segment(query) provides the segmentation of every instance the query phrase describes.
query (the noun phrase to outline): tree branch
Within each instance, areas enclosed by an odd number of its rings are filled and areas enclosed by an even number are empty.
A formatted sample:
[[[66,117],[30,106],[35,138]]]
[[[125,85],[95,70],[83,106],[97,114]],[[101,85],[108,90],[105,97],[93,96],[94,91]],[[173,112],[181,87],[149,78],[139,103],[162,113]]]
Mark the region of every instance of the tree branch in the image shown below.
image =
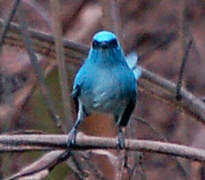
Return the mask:
[[[2,51],[2,48],[5,38],[10,26],[10,23],[14,17],[15,14],[17,10],[19,3],[20,5],[20,0],[16,0],[14,3],[12,8],[10,12],[9,13],[8,17],[5,22],[5,25],[3,26],[1,35],[0,40],[0,55]]]
[[[21,170],[17,173],[5,179],[8,180],[14,180],[19,178],[30,179],[42,179],[49,175],[49,171],[51,171],[55,166],[64,161],[70,156],[70,152],[64,151],[53,151],[49,153],[48,153],[42,157],[38,160],[26,167]],[[60,157],[62,158],[57,158]]]
[[[182,107],[183,111],[184,111],[192,116],[197,120],[205,124],[205,104],[198,98],[183,88],[182,87],[180,92],[182,98],[180,102],[179,103],[176,99],[176,84],[163,78],[162,77],[143,68],[142,69],[142,78],[150,83],[151,83],[151,85],[147,84],[144,82],[140,83],[145,87],[141,87],[144,89],[151,92],[152,93],[156,96],[170,103],[170,104],[174,104],[177,107]],[[159,89],[155,89],[152,87],[156,87],[157,84],[158,88]]]
[[[41,151],[50,150],[66,149],[66,135],[26,135],[0,135],[0,152],[10,152],[17,151],[15,152],[30,151],[37,150]],[[162,142],[157,141],[143,140],[137,140],[125,139],[125,146],[126,150],[135,151],[151,152],[169,155],[183,157],[181,158],[186,158],[192,160],[201,161],[205,161],[205,150],[189,147],[188,146]],[[70,148],[76,150],[100,149],[116,149],[117,145],[117,138],[107,138],[91,136],[82,135],[82,133],[78,133],[76,140],[76,145]]]
[[[58,71],[60,84],[61,90],[61,99],[63,103],[64,117],[66,118],[64,118],[68,124],[68,129],[70,130],[72,127],[72,121],[73,119],[71,109],[71,100],[69,95],[68,97],[68,93],[70,93],[70,89],[71,89],[68,84],[68,76],[71,75],[67,73],[71,71],[67,71],[66,66],[64,53],[64,49],[62,39],[62,25],[60,21],[60,17],[61,7],[62,9],[60,2],[55,0],[50,0],[50,3],[52,15],[52,27],[53,33],[55,37],[56,57],[56,59],[58,63]],[[63,133],[67,133],[67,131],[65,127],[61,129],[65,129]]]
[[[35,52],[43,55],[50,58],[55,59],[56,59],[55,43],[54,40],[53,36],[43,32],[37,31],[33,29],[29,28],[29,34],[32,41],[33,49]],[[85,58],[88,52],[88,47],[84,45],[65,40],[62,42],[64,43],[65,57],[75,58],[80,59]],[[14,23],[10,23],[10,28],[6,35],[6,39],[5,40],[4,45],[7,45],[21,48],[25,48],[25,46],[21,36],[21,30],[19,25]],[[0,32],[3,28],[4,22],[0,17]],[[76,64],[76,63],[79,64],[79,61],[71,61]]]
[[[48,87],[47,87],[45,79],[42,68],[39,63],[36,55],[35,52],[32,47],[32,42],[29,36],[28,28],[27,23],[24,19],[25,18],[24,15],[22,7],[20,5],[18,13],[18,18],[20,23],[21,33],[23,37],[23,40],[25,44],[28,55],[29,55],[30,61],[33,67],[40,85],[40,91],[42,94],[45,100],[45,104],[46,104],[51,117],[55,122],[57,125],[57,127],[61,127],[61,119],[56,111],[52,97]]]

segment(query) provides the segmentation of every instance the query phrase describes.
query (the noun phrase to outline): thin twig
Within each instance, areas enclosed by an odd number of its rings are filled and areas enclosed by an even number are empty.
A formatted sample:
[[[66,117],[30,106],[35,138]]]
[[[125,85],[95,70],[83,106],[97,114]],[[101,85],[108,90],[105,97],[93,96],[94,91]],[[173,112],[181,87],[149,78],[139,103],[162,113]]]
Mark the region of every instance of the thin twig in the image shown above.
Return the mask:
[[[185,20],[185,2],[186,1],[182,0],[180,4],[179,17],[179,44],[180,46],[178,50],[179,51],[179,55],[176,62],[182,62],[182,64],[181,65],[183,64],[183,61],[186,61],[187,57],[185,59],[184,57],[186,53],[186,38],[187,38],[185,34],[185,23],[186,25]],[[181,85],[182,87],[181,81],[179,76],[178,82],[176,83],[178,83],[176,87],[176,98],[179,102],[180,101],[182,97],[181,96],[181,95],[177,93],[180,93]],[[182,72],[180,71],[179,74],[180,77],[181,73],[180,75],[181,72],[183,76],[183,71]],[[179,70],[185,70],[181,67],[183,66],[179,67],[182,68]]]
[[[68,124],[69,129],[73,128],[72,127],[72,121],[71,104],[70,96],[68,96],[70,88],[68,86],[68,75],[66,71],[66,67],[64,54],[64,50],[62,38],[62,28],[60,20],[60,14],[59,14],[61,11],[60,2],[55,0],[50,0],[52,16],[53,18],[53,27],[52,25],[53,32],[55,36],[56,54],[56,56],[58,64],[58,70],[60,82],[62,97],[62,99],[64,110],[65,119]]]
[[[21,1],[19,0],[15,0],[15,1],[11,10],[9,13],[7,20],[5,22],[5,26],[4,24],[0,39],[0,55],[2,51],[2,48],[4,41],[6,37],[7,32],[8,32],[10,26],[10,22],[11,22],[17,10],[18,6],[19,5]]]
[[[137,122],[138,120],[139,122],[144,124],[150,128],[160,139],[166,142],[168,142],[168,141],[167,137],[162,134],[154,127],[144,119],[140,117],[136,118]],[[179,160],[175,157],[171,157],[175,160],[177,166],[179,167],[182,172],[183,176],[186,178],[187,178],[191,175],[189,173]]]
[[[182,82],[185,66],[188,59],[188,56],[192,45],[192,41],[191,39],[188,43],[184,53],[184,55],[182,59],[182,64],[181,62],[180,70],[177,83],[176,88],[176,98],[179,102],[182,98],[181,93]]]
[[[179,55],[180,60],[182,60],[180,68],[180,70],[177,83],[176,90],[176,98],[179,102],[180,101],[182,97],[180,93],[181,93],[181,89],[183,76],[186,63],[188,58],[189,52],[191,48],[193,42],[191,34],[189,30],[189,26],[188,22],[187,22],[185,17],[186,7],[186,2],[187,1],[183,0],[181,2],[181,8],[182,8],[180,12],[180,27],[179,32],[180,42],[181,48],[179,49],[180,51],[180,57]]]
[[[102,180],[106,180],[106,179],[102,173],[99,169],[97,165],[95,163],[91,162],[90,158],[90,154],[88,153],[87,155],[83,154],[82,157],[87,163],[88,166],[90,170],[92,170],[93,173],[96,179]]]
[[[129,180],[134,179],[136,179],[136,175],[139,174],[141,175],[139,176],[141,176],[143,180],[147,179],[143,177],[146,177],[145,171],[144,173],[142,166],[142,163],[140,163],[141,158],[142,154],[142,152],[130,152],[129,150],[128,154],[129,160],[128,162],[131,162],[127,165],[128,167],[127,166],[128,174],[128,178]],[[129,131],[127,131],[128,137],[135,137],[137,132],[136,133],[136,128],[132,128],[137,124],[133,121],[132,120],[130,124],[129,122],[129,128],[128,126]]]
[[[180,70],[178,76],[178,80],[176,86],[176,99],[177,101],[181,101],[182,100],[181,91],[185,69],[185,66],[189,57],[189,53],[191,48],[192,43],[192,39],[191,41],[188,31],[189,31],[189,26],[187,20],[186,22],[186,17],[187,5],[186,0],[182,0],[180,4],[179,15],[179,42],[180,46],[179,51],[179,55],[177,59],[180,64],[180,60],[181,61]],[[188,134],[189,130],[189,126],[188,121],[180,121],[181,125],[181,131],[185,133],[183,134]],[[186,171],[182,171],[183,173],[183,177],[188,180],[191,177],[187,175],[190,171],[190,168],[185,164],[183,163],[187,170]],[[184,168],[182,169],[182,166],[178,166],[180,170],[185,170]],[[185,142],[187,141],[184,138]],[[177,108],[180,109],[180,108],[181,107]]]
[[[195,119],[205,124],[205,106],[203,102],[185,89],[181,88],[182,101],[178,102],[175,97],[176,91],[176,84],[163,78],[162,77],[151,72],[143,68],[141,68],[142,70],[142,78],[147,81],[150,82],[151,85],[146,87],[146,90],[153,90],[150,88],[153,88],[153,85],[156,85],[160,87],[161,88],[154,92],[157,96],[161,97],[168,102],[171,102],[171,104],[175,104],[175,106],[179,106],[188,113],[194,117],[195,117]],[[167,93],[163,93],[163,91],[168,92],[168,95]]]
[[[34,176],[39,173],[45,170],[49,170],[48,171],[52,170],[55,166],[64,161],[68,159],[70,155],[70,152],[66,151],[54,151],[47,154],[40,159],[29,166],[23,169],[19,172],[5,179],[8,180],[13,180],[24,177],[22,178],[30,177],[27,179],[32,179],[32,176]],[[60,156],[62,158],[59,158]],[[56,158],[57,156],[58,158]]]
[[[140,173],[142,180],[147,180],[147,175],[146,177],[145,169],[143,163],[144,154],[142,152],[139,157],[138,165],[139,167],[139,171],[142,173]]]
[[[56,59],[56,55],[55,48],[54,44],[55,44],[53,36],[43,32],[37,31],[31,28],[28,31],[33,44],[33,50],[37,53],[41,54],[47,57],[52,59]],[[75,64],[79,64],[79,61],[74,60],[73,58],[77,59],[81,59],[81,60],[87,56],[88,50],[88,46],[73,42],[65,40],[63,40],[64,48],[66,57],[70,57],[68,61],[72,61]],[[10,23],[10,28],[8,33],[6,34],[5,45],[14,46],[14,47],[25,48],[25,46],[22,40],[21,34],[21,30],[20,25],[19,25],[15,23]],[[4,22],[0,17],[0,30],[3,28]]]
[[[48,108],[48,110],[52,118],[56,123],[58,127],[61,127],[60,117],[57,114],[49,89],[47,87],[41,66],[40,66],[36,56],[32,48],[32,43],[29,37],[29,33],[27,29],[27,24],[24,20],[23,13],[21,9],[21,7],[19,7],[18,17],[21,24],[21,28],[23,39],[25,43],[26,47],[26,49],[30,58],[31,63],[36,73],[37,78],[40,84],[41,93],[45,99],[46,104]]]
[[[0,39],[0,55],[2,54],[2,50],[3,46],[6,36],[7,33],[9,29],[10,23],[12,20],[21,1],[19,0],[15,0],[15,1],[10,11],[8,16],[2,29],[2,31]],[[12,107],[14,103],[13,98],[13,93],[11,93],[11,82],[10,78],[8,78],[3,85],[4,95],[1,96],[4,97],[5,101],[5,103]],[[9,113],[6,119],[7,119],[7,123],[5,128],[3,129],[7,130],[10,126],[12,118],[14,114],[13,113]],[[7,79],[7,75],[3,74],[2,73],[2,78],[3,78]],[[0,68],[1,72],[3,70],[2,67]]]
[[[75,152],[73,151],[72,150],[70,159],[75,166],[74,165],[75,169],[74,167],[75,170],[72,171],[75,172],[78,177],[78,178],[83,179],[87,176],[88,176],[86,171],[85,168],[84,164],[80,162],[83,162],[78,158],[82,156],[79,156],[79,152]]]

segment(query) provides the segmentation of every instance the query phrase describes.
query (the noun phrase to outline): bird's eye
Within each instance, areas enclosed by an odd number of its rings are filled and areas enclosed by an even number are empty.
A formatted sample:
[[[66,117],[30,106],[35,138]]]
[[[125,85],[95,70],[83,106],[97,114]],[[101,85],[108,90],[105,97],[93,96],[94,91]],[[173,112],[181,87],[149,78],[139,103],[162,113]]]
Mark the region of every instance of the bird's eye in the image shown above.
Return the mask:
[[[118,45],[117,41],[118,40],[114,39],[110,41],[109,44],[111,47],[117,47]]]
[[[98,48],[99,46],[99,42],[95,40],[94,40],[92,44],[93,48]]]

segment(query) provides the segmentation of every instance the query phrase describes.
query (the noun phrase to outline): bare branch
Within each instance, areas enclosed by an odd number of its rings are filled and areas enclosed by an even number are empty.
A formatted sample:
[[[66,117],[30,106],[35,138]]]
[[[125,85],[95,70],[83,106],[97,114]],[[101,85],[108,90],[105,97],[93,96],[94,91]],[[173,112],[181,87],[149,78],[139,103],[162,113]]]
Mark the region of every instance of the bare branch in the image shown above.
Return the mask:
[[[137,121],[142,123],[148,127],[149,127],[151,131],[155,134],[162,140],[165,142],[169,142],[168,141],[167,137],[162,134],[163,133],[157,132],[159,131],[148,122],[144,119],[140,117],[139,117],[135,119],[137,120]],[[180,169],[182,174],[185,178],[189,177],[189,172],[187,170],[182,164],[176,157],[173,157],[173,160],[177,163],[175,164],[179,167],[179,171]]]
[[[164,100],[170,103],[175,105],[175,107],[179,106],[187,113],[194,117],[195,117],[195,119],[205,124],[205,105],[200,99],[196,97],[192,94],[186,90],[182,88],[181,91],[182,100],[180,102],[176,101],[175,95],[176,89],[176,84],[172,83],[172,82],[165,79],[143,68],[142,69],[142,78],[147,81],[150,82],[150,85],[146,85],[143,81],[141,85],[145,86],[145,90],[149,91],[153,91],[150,93],[154,93],[155,96],[159,97]],[[156,90],[153,89],[154,85],[161,87]]]
[[[62,97],[62,99],[64,110],[65,119],[68,124],[69,129],[73,128],[72,127],[72,119],[71,106],[70,99],[68,95],[70,89],[68,86],[68,75],[66,71],[66,67],[64,54],[64,50],[62,38],[62,26],[60,20],[60,15],[61,9],[60,2],[55,0],[50,0],[52,16],[54,18],[52,19],[53,25],[52,27],[55,38],[56,54],[56,56],[58,64],[58,71],[60,82]]]
[[[15,1],[11,10],[9,13],[8,17],[2,30],[1,36],[0,39],[0,55],[2,51],[2,48],[4,41],[6,37],[6,35],[8,31],[10,26],[10,22],[11,22],[15,14],[19,4],[21,1],[19,0],[15,0]]]
[[[176,99],[180,101],[181,99],[181,89],[183,76],[185,67],[192,44],[192,39],[190,39],[190,35],[188,22],[187,22],[185,17],[186,7],[186,1],[184,0],[180,3],[182,3],[181,8],[182,8],[180,12],[180,27],[179,32],[180,44],[181,48],[179,49],[180,53],[180,57],[179,55],[180,61],[182,58],[182,63],[181,63],[179,75],[176,88]]]
[[[18,15],[18,17],[21,24],[21,30],[24,42],[25,42],[26,49],[30,58],[31,63],[36,73],[37,78],[40,84],[42,94],[45,99],[46,104],[48,108],[48,110],[53,120],[55,120],[56,123],[58,127],[61,127],[60,117],[59,116],[56,112],[56,108],[55,110],[54,105],[49,89],[47,87],[41,66],[39,64],[37,57],[32,48],[32,44],[31,40],[29,36],[29,33],[27,29],[27,23],[25,22],[22,10],[20,5]]]
[[[41,54],[47,57],[54,59],[56,59],[54,40],[53,36],[43,32],[37,31],[33,29],[28,29],[29,33],[32,43],[33,50],[37,53]],[[64,45],[65,55],[67,57],[80,59],[85,58],[88,52],[88,47],[84,45],[65,40],[63,41]],[[25,46],[22,40],[21,34],[21,30],[20,26],[14,23],[10,23],[10,28],[8,33],[6,34],[5,45],[8,45],[21,48],[25,48]],[[2,30],[4,23],[4,22],[0,17],[0,30]],[[79,61],[71,61],[76,64],[76,63],[79,64]]]
[[[49,175],[49,171],[51,170],[57,165],[68,158],[70,156],[70,152],[66,151],[58,150],[60,151],[55,151],[48,153],[37,161],[33,163],[27,167],[23,169],[19,172],[13,175],[8,178],[5,179],[9,180],[13,180],[18,178],[33,179],[42,179]],[[60,157],[62,158],[59,158]]]
[[[66,135],[41,135],[0,135],[0,152],[10,152],[17,151],[21,152],[31,150],[29,151],[37,150],[41,151],[50,150],[65,149],[67,148],[66,143]],[[137,140],[125,139],[125,146],[126,150],[135,151],[151,152],[169,155],[183,157],[181,158],[186,158],[192,160],[201,161],[205,161],[205,151],[201,149],[189,147],[188,146],[162,142],[157,141],[141,140]],[[116,149],[117,145],[117,138],[107,138],[91,136],[82,135],[82,133],[78,133],[76,140],[76,145],[70,148],[76,150],[100,149]]]

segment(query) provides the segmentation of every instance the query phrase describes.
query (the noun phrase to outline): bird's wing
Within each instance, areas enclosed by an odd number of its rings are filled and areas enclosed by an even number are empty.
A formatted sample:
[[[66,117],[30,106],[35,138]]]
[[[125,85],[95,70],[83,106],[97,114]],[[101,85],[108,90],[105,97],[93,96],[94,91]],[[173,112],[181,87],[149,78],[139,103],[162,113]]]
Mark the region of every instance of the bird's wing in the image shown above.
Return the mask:
[[[78,98],[80,94],[82,84],[85,79],[85,77],[86,71],[85,73],[86,68],[83,68],[83,66],[79,69],[78,73],[77,73],[75,78],[74,81],[72,93],[72,97],[74,101],[75,105],[76,112],[78,113]]]
[[[129,102],[123,113],[121,118],[118,123],[120,127],[121,126],[125,126],[127,125],[131,115],[135,107],[136,101],[136,95],[132,97]]]
[[[80,93],[80,87],[81,86],[77,85],[75,86],[74,87],[72,93],[72,97],[74,101],[76,113],[78,113],[78,97]]]

